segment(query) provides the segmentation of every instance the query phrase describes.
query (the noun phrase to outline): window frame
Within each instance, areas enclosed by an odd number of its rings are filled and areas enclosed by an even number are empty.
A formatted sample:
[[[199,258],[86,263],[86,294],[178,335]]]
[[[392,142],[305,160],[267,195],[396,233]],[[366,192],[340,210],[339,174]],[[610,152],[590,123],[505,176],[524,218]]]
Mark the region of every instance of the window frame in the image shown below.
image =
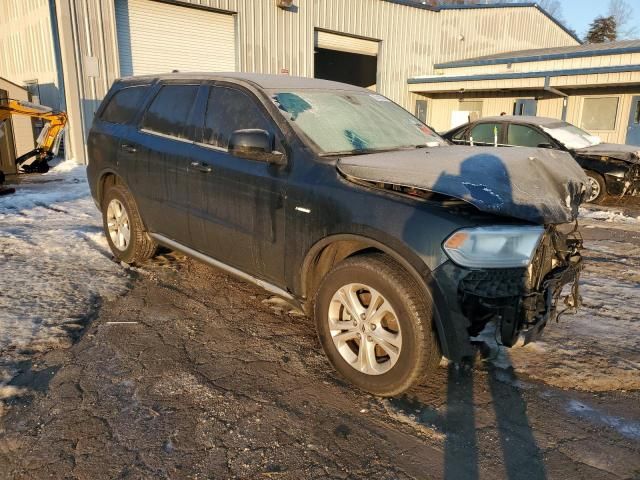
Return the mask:
[[[144,84],[136,84],[126,85],[114,91],[103,103],[99,111],[97,111],[95,115],[100,121],[115,125],[133,125],[137,126],[141,112],[144,112],[148,106],[147,98],[154,89],[152,85],[146,83]],[[142,96],[134,114],[125,122],[115,122],[105,119],[104,116],[107,109],[116,96],[121,93],[132,88],[143,88],[148,91],[143,92]]]
[[[485,121],[479,120],[469,125],[466,131],[465,137],[465,141],[467,145],[471,145],[471,131],[476,127],[480,125],[494,124],[499,127],[498,137],[498,141],[497,146],[509,146],[506,143],[506,131],[505,127],[508,123],[494,120],[490,121]],[[485,142],[481,142],[479,143],[474,140],[474,146],[494,146],[494,142],[489,144]]]
[[[199,117],[196,123],[197,138],[194,142],[196,145],[221,152],[230,153],[229,149],[205,142],[204,136],[209,99],[211,94],[215,88],[227,88],[238,91],[249,98],[262,114],[266,121],[272,128],[272,133],[274,137],[274,151],[281,149],[287,158],[289,157],[287,144],[284,140],[285,136],[280,125],[266,107],[262,99],[252,91],[240,84],[226,81],[205,81],[202,86],[206,90],[203,94],[203,103],[198,112]],[[244,159],[240,157],[235,158],[251,161],[256,161],[251,159]]]
[[[593,132],[615,132],[618,127],[619,123],[619,118],[621,103],[621,97],[618,95],[598,95],[594,96],[583,96],[582,99],[580,113],[580,122],[578,126],[582,129],[590,133]],[[613,120],[613,124],[612,128],[603,129],[599,129],[588,127],[584,125],[584,121],[585,107],[589,100],[598,100],[600,99],[612,99],[616,100],[616,109],[615,114]]]
[[[188,138],[183,138],[170,134],[155,131],[144,127],[143,122],[146,115],[155,100],[159,95],[163,88],[167,86],[195,86],[197,87],[195,96],[184,125],[183,132],[186,130],[194,114],[197,110],[197,100],[202,87],[202,82],[197,80],[186,80],[182,81],[160,81],[155,84],[154,88],[147,101],[143,103],[142,107],[140,110],[136,125],[138,131],[143,133],[155,135],[161,137],[193,144],[195,140]]]
[[[553,138],[537,126],[532,124],[517,122],[509,122],[504,125],[508,126],[504,132],[504,139],[505,145],[513,147],[526,148],[538,148],[536,147],[527,147],[508,143],[509,137],[508,137],[510,126],[519,126],[526,127],[534,131],[548,140],[548,143],[555,149],[563,149]]]

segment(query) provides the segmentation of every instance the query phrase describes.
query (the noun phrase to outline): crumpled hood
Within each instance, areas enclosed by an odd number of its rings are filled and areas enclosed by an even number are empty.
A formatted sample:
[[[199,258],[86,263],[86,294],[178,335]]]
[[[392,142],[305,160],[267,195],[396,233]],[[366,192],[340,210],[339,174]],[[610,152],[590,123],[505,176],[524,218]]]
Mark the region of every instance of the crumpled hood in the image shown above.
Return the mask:
[[[584,194],[589,189],[587,178],[582,169],[568,153],[548,149],[447,146],[344,157],[338,160],[337,167],[344,176],[366,181],[386,183],[425,190],[464,200],[484,212],[521,219],[540,224],[554,224],[571,222],[577,217],[578,209]]]
[[[605,156],[633,163],[640,163],[640,146],[617,144],[604,143],[575,150],[577,154],[596,156]]]

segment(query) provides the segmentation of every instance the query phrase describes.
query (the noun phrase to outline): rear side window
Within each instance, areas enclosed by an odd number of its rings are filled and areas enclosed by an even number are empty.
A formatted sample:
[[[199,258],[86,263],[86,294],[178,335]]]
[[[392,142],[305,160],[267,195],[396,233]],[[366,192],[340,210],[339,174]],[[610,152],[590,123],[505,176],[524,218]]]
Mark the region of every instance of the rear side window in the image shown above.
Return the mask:
[[[145,114],[142,123],[142,128],[156,132],[181,138],[185,138],[185,127],[198,90],[198,85],[167,85],[162,87]]]
[[[495,123],[482,123],[478,124],[472,128],[469,135],[473,140],[474,144],[479,144],[492,145],[500,142],[500,125]]]
[[[537,147],[543,144],[550,144],[550,140],[546,137],[532,128],[522,125],[511,124],[508,129],[508,135],[507,144],[510,145],[528,147]]]
[[[273,133],[270,123],[254,100],[246,94],[236,89],[224,87],[213,87],[210,92],[205,121],[204,142],[222,148],[228,148],[229,139],[234,130],[247,129],[262,129]]]
[[[101,120],[108,122],[120,124],[128,123],[135,115],[148,89],[148,85],[127,87],[120,90],[114,94],[101,114]]]

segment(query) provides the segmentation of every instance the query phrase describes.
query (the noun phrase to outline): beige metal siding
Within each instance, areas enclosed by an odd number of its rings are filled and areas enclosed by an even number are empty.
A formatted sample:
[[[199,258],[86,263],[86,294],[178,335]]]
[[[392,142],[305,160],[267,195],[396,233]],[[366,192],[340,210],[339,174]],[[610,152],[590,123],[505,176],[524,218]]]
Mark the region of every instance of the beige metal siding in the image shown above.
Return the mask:
[[[56,108],[60,107],[60,97],[54,50],[51,21],[48,0],[1,0],[0,5],[0,76],[23,86],[26,81],[38,80],[41,103]]]
[[[324,31],[315,31],[316,40],[315,43],[318,48],[328,49],[333,50],[372,56],[377,56],[378,52],[378,42],[374,40],[370,40],[354,37],[337,34]]]
[[[170,72],[174,70],[185,71],[219,71],[224,72],[236,70],[235,20],[233,15],[200,10],[145,0],[115,0],[121,75],[144,75]],[[188,32],[184,31],[188,24]]]
[[[433,73],[433,63],[523,48],[538,48],[578,44],[534,7],[512,7],[501,9],[448,10],[436,12],[380,0],[295,0],[295,8],[286,10],[277,8],[274,0],[185,0],[173,2],[181,5],[192,4],[200,8],[210,8],[235,13],[238,51],[238,70],[246,72],[279,73],[287,71],[292,75],[313,76],[314,30],[319,29],[379,40],[377,88],[380,92],[413,112],[416,95],[410,92],[407,83],[407,78]],[[67,99],[75,105],[69,105],[71,142],[79,160],[84,160],[84,141],[96,108],[112,81],[120,75],[113,0],[57,0],[58,22],[61,37]],[[188,37],[189,25],[180,18],[175,20]],[[88,75],[97,62],[98,76]],[[464,41],[459,40],[458,32],[464,33]]]
[[[34,133],[31,120],[28,116],[12,115],[11,120],[13,130],[16,158],[32,150],[35,146]],[[24,89],[0,78],[0,90],[6,90],[10,98],[18,100],[28,100],[28,92]]]

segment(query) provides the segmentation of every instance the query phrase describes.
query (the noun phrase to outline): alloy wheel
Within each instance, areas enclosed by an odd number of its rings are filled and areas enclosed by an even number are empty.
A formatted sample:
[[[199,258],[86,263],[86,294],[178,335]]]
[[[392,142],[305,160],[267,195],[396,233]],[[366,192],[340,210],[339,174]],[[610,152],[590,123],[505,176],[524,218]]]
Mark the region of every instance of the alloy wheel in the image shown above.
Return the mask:
[[[121,201],[117,199],[112,199],[109,203],[107,209],[107,226],[109,235],[113,244],[118,250],[122,251],[126,250],[130,243],[131,233],[129,217],[125,208]]]
[[[342,286],[333,296],[328,311],[328,324],[334,345],[344,360],[353,368],[368,375],[379,375],[388,372],[398,361],[402,345],[402,336],[398,318],[391,304],[382,294],[371,287],[363,284],[353,283]]]

